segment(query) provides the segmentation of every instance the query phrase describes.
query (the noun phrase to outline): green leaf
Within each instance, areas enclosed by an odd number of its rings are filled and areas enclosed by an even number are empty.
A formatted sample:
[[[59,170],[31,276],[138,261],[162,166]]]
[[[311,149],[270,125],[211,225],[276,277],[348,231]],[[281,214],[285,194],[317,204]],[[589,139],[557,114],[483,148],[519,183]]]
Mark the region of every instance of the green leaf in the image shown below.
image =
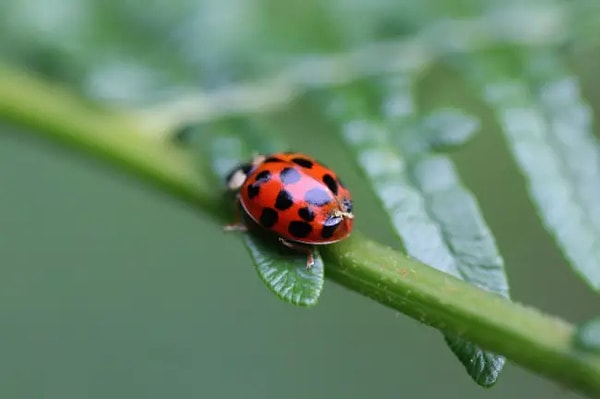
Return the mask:
[[[508,286],[503,264],[490,231],[485,223],[474,198],[462,185],[450,159],[443,155],[431,153],[430,135],[423,135],[420,128],[425,123],[417,114],[413,102],[410,77],[399,77],[384,84],[388,91],[375,102],[382,104],[382,111],[368,109],[364,96],[347,89],[334,97],[329,111],[340,126],[341,136],[352,151],[389,216],[395,230],[407,252],[417,259],[438,269],[502,296],[508,297]],[[447,335],[446,340],[473,379],[482,386],[489,387],[495,383],[505,363],[504,357],[486,351],[456,335]],[[473,123],[458,123],[453,126],[455,130],[454,137],[469,137],[473,129]]]
[[[580,277],[596,290],[600,290],[600,147],[593,131],[591,110],[581,96],[579,85],[576,78],[565,70],[556,58],[544,53],[517,59],[517,63],[509,64],[500,59],[485,56],[469,57],[464,64],[468,69],[467,73],[497,115],[511,152],[527,183],[529,194],[545,227],[552,235],[564,254]]]
[[[286,248],[280,245],[276,247],[273,242],[268,242],[252,234],[243,234],[243,240],[254,261],[257,270],[261,278],[270,289],[281,299],[294,305],[310,307],[316,305],[324,284],[324,270],[322,258],[315,253],[315,263],[308,271],[306,267],[306,255]]]
[[[442,151],[461,146],[471,139],[477,132],[480,125],[478,119],[458,109],[446,108],[441,108],[435,110],[425,117],[422,122],[423,135],[423,139],[427,141],[432,150]]]
[[[286,302],[300,306],[309,307],[317,304],[324,284],[324,268],[322,259],[317,251],[313,249],[314,264],[308,271],[306,267],[306,255],[282,246],[273,235],[262,234],[258,229],[251,229],[247,232],[240,232],[258,273],[261,279],[276,296]],[[253,153],[268,153],[286,147],[274,136],[269,134],[268,128],[266,124],[235,121],[236,122],[216,124],[203,129],[189,132],[190,140],[202,149],[204,159],[209,159],[213,172],[220,182],[224,182],[225,177],[230,170],[239,164],[252,158]],[[233,200],[230,214],[233,221]],[[249,142],[254,144],[251,148]]]
[[[577,329],[575,335],[575,343],[581,348],[587,350],[600,352],[600,317],[588,321],[580,325]]]

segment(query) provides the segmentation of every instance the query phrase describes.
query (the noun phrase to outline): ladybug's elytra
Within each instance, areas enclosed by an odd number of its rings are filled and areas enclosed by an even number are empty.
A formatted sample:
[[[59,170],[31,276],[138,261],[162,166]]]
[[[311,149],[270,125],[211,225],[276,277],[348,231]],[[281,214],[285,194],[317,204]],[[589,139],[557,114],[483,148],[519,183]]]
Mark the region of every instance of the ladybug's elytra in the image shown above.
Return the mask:
[[[251,162],[237,166],[227,177],[227,188],[238,193],[236,197],[245,213],[260,226],[277,234],[281,243],[288,247],[307,253],[307,269],[314,264],[312,252],[306,245],[321,245],[333,243],[348,237],[353,227],[352,198],[350,193],[334,172],[309,156],[299,153],[288,152],[271,154],[267,156],[256,156]],[[245,225],[238,223],[233,225],[226,226],[226,230],[247,230]]]

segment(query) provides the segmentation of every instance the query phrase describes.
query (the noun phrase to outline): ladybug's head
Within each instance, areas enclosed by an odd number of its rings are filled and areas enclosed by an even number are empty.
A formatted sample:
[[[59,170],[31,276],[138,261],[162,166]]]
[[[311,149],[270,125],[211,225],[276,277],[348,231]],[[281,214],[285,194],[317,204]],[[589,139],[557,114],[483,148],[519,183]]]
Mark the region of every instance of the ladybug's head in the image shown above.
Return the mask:
[[[323,234],[327,236],[327,239],[321,243],[335,242],[345,238],[352,232],[354,215],[352,212],[352,202],[350,198],[345,196],[338,199],[337,203],[334,209],[330,211],[327,218],[323,221]]]
[[[340,204],[340,209],[335,209],[331,216],[335,218],[340,218],[353,219],[354,217],[353,213],[352,212],[353,209],[352,200],[348,198],[344,198],[339,204]]]
[[[237,191],[241,188],[247,177],[265,158],[264,156],[256,155],[251,162],[240,164],[227,174],[225,181],[228,190],[233,191]]]

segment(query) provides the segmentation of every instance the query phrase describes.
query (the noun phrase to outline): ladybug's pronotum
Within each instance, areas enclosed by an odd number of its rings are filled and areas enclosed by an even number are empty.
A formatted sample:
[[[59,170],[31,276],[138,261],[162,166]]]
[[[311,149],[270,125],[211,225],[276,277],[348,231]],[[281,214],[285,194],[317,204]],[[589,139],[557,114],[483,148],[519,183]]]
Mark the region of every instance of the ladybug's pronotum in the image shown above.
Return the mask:
[[[307,268],[311,267],[314,263],[311,249],[305,245],[321,245],[333,243],[348,237],[353,227],[352,198],[350,193],[334,172],[309,156],[299,153],[286,152],[255,157],[251,162],[237,166],[227,177],[227,188],[238,193],[236,197],[245,213],[260,226],[277,234],[280,242],[288,247],[305,252],[307,256]],[[240,222],[226,227],[227,230],[245,230],[246,226]]]

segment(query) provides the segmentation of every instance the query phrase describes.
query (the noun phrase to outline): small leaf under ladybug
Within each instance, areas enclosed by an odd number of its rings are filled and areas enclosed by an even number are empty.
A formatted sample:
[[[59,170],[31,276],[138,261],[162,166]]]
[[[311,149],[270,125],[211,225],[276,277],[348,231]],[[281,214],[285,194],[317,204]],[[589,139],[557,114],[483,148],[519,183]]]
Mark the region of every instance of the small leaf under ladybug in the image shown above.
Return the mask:
[[[324,283],[324,273],[323,262],[318,253],[314,253],[314,265],[308,270],[306,266],[306,255],[274,243],[269,242],[258,235],[250,232],[243,235],[243,241],[249,250],[261,279],[281,299],[295,305],[307,307],[316,305]]]

